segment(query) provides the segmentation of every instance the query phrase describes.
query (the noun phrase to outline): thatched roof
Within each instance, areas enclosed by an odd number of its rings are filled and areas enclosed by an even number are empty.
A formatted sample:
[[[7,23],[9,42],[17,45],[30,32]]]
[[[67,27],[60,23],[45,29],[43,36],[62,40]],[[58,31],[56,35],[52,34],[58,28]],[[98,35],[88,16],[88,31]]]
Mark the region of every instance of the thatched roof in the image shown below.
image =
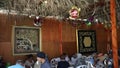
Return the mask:
[[[105,22],[106,21],[110,23],[110,8],[109,10],[110,3],[109,5],[110,1],[109,3],[110,0],[0,0],[0,6],[1,10],[3,9],[8,10],[8,13],[12,12],[14,10],[16,13],[17,14],[35,15],[38,15],[46,17],[47,16],[56,16],[60,18],[68,18],[69,16],[69,10],[74,6],[75,6],[81,9],[79,18],[88,18],[93,15],[94,15],[94,18],[96,18],[103,22],[103,21]],[[119,22],[120,20],[119,21],[120,13],[120,0],[116,0],[117,12],[116,11],[117,15],[117,22]]]

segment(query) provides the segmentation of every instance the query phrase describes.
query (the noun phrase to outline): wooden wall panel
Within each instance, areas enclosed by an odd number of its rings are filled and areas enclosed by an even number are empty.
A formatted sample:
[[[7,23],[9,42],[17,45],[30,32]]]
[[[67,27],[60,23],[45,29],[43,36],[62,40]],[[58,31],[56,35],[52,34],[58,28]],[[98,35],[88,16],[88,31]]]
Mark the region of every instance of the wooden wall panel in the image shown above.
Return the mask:
[[[60,55],[59,42],[55,42],[45,41],[47,42],[42,42],[42,51],[43,51],[49,56],[49,60],[50,59],[54,57],[60,56]]]
[[[68,23],[65,23],[65,21],[62,25],[62,42],[63,40],[62,45],[63,53],[65,53],[69,55],[70,56],[71,56],[76,53],[77,53],[77,47],[76,43],[77,45],[76,38],[76,27],[75,27],[72,25]]]
[[[70,41],[75,42],[76,42],[76,27],[72,26],[71,24],[67,23],[64,22],[62,25],[62,38],[63,42],[72,42]]]
[[[77,47],[76,42],[64,42],[62,43],[63,45],[63,53],[65,53],[69,55],[70,56],[71,56],[76,53],[77,53],[77,48],[76,50]]]
[[[53,42],[57,41],[58,43],[59,39],[59,22],[55,20],[51,19],[47,19],[49,20],[45,20],[43,23],[42,28],[41,26],[42,34],[42,40],[45,41],[55,41]]]
[[[42,51],[43,51],[48,54],[49,58],[50,59],[54,57],[60,56],[60,31],[59,24],[62,23],[62,29],[61,27],[62,33],[62,48],[64,53],[66,53],[71,56],[73,54],[77,52],[77,47],[76,43],[77,45],[76,38],[76,31],[77,29],[96,30],[96,39],[98,52],[101,52],[106,53],[107,51],[107,32],[104,27],[104,26],[96,24],[89,26],[87,26],[84,24],[79,27],[77,27],[77,28],[68,23],[64,22],[60,21],[62,22],[52,19],[44,19],[43,24],[42,22],[41,32],[42,35],[41,36],[42,42],[41,40],[42,46]],[[0,14],[0,55],[2,55],[4,57],[5,61],[11,62],[12,63],[16,63],[14,62],[18,59],[24,59],[25,57],[24,55],[18,56],[13,56],[12,53],[12,47],[11,43],[12,26],[16,25],[17,26],[32,26],[33,28],[34,24],[33,26],[34,21],[33,18],[29,18],[25,16],[21,16],[7,15]],[[118,44],[120,48],[120,36],[119,38],[120,33],[120,29],[118,29]]]
[[[25,56],[13,56],[12,47],[11,42],[0,42],[0,55],[4,57],[2,58],[6,61],[5,62],[15,63],[17,59],[25,59]]]
[[[44,21],[41,29],[42,30],[41,34],[42,32],[42,51],[43,51],[48,54],[49,58],[56,57],[54,56],[59,56],[60,55],[60,51],[59,46],[60,48],[59,43],[60,45],[59,40],[59,34],[60,36],[59,29],[59,22],[56,22],[58,21],[51,19],[46,20]]]

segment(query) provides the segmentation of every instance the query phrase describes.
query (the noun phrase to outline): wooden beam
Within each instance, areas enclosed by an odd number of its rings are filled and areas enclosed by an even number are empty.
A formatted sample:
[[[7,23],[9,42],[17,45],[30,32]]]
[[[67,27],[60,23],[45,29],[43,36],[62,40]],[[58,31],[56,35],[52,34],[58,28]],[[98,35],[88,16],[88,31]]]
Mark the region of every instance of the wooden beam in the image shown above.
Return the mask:
[[[114,68],[118,68],[118,52],[117,39],[117,31],[116,27],[117,29],[116,22],[116,7],[115,3],[116,5],[115,0],[110,0],[110,7],[111,17],[112,31],[112,48],[113,54],[113,58],[114,62],[113,60]]]

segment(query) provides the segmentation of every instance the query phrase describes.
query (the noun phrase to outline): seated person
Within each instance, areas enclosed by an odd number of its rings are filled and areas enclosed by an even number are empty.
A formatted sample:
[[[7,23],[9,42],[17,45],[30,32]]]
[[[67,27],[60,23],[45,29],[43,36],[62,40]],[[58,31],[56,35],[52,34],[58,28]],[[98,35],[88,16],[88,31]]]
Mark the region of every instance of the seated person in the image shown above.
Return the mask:
[[[65,60],[65,56],[63,55],[59,58],[61,58],[60,62],[58,62],[58,64],[57,68],[68,68],[70,66],[68,62]]]
[[[80,65],[87,65],[86,60],[85,62],[85,58],[83,58],[81,54],[77,54],[77,58],[76,62],[74,66],[75,66],[75,68],[79,66]]]
[[[34,65],[34,68],[40,68],[41,67],[41,63],[38,61],[36,61]]]
[[[103,53],[98,53],[97,57],[96,66],[95,64],[96,68],[104,68],[105,67],[104,62],[105,57]]]
[[[73,65],[74,66],[77,60],[77,54],[76,54],[72,56],[71,59],[71,65]]]
[[[65,53],[61,54],[65,56],[65,60],[68,62],[70,62],[70,60],[69,56]]]
[[[36,61],[33,68],[41,68],[41,62],[40,61]],[[46,62],[49,62],[47,54],[45,60],[46,58]]]
[[[25,68],[24,63],[22,60],[17,60],[16,64],[8,67],[9,68]]]
[[[5,65],[5,63],[2,56],[0,56],[0,68],[6,68]]]
[[[34,63],[33,56],[34,55],[30,54],[28,56],[27,54],[27,59],[25,61],[25,67],[28,68],[29,68],[33,67]]]

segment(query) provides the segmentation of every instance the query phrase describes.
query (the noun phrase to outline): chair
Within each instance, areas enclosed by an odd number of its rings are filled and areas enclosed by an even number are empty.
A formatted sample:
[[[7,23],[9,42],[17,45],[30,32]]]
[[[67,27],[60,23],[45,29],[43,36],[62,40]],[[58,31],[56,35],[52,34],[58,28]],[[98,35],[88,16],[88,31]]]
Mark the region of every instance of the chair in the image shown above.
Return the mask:
[[[67,68],[75,68],[71,66],[69,67]]]
[[[80,65],[75,68],[87,68],[87,65]]]
[[[51,59],[50,63],[52,68],[57,68],[57,62],[54,57],[53,59]]]
[[[87,68],[95,68],[90,61],[86,61],[87,65]]]

